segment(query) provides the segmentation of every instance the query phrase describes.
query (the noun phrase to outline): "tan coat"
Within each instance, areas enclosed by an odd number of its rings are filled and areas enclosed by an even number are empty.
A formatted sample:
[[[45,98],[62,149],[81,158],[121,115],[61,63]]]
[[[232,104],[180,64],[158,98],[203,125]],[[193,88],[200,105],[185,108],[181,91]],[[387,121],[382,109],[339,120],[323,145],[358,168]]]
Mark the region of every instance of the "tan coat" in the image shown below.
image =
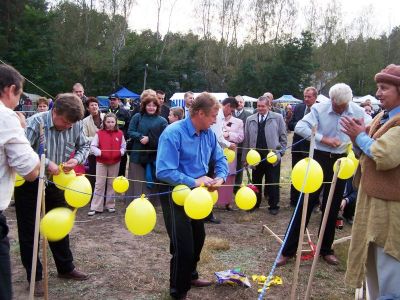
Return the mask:
[[[361,287],[362,282],[365,276],[365,267],[368,254],[369,243],[373,242],[378,246],[383,248],[385,253],[400,261],[400,200],[400,193],[394,201],[386,200],[376,197],[376,193],[367,193],[365,185],[369,181],[364,178],[369,176],[368,169],[365,169],[366,158],[363,154],[360,161],[362,171],[361,182],[359,188],[355,216],[352,232],[352,238],[350,246],[348,260],[346,276],[346,283],[357,288]],[[400,144],[400,126],[396,126],[389,129],[383,134],[375,140],[371,147],[371,151],[375,165],[376,163],[376,170],[389,170],[399,168],[400,162],[400,153],[398,145]],[[385,189],[391,190],[391,182],[380,182],[380,190]]]
[[[88,139],[91,142],[93,138],[96,134],[99,129],[98,129],[94,123],[94,121],[92,115],[90,115],[88,116],[82,120],[83,126],[83,130],[85,135]],[[100,118],[102,123],[105,114],[104,113],[100,113]]]

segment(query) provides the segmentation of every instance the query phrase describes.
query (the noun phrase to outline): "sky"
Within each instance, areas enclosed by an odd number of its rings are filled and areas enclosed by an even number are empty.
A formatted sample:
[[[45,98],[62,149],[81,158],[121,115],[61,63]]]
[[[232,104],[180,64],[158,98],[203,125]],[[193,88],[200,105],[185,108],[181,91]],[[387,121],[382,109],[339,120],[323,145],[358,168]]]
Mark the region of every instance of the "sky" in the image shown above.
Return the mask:
[[[374,25],[374,33],[378,35],[384,32],[389,32],[391,28],[400,25],[400,18],[395,17],[400,11],[400,0],[337,0],[341,5],[345,24],[350,24],[356,17],[361,15],[368,16]],[[170,25],[170,31],[186,33],[190,30],[198,34],[201,23],[201,18],[196,16],[194,0],[162,0],[162,12],[160,18],[160,32],[163,36],[168,30],[169,19],[171,20]],[[130,29],[138,31],[149,29],[156,32],[157,18],[157,0],[137,0],[133,7],[128,21]],[[315,0],[320,6],[325,7],[330,0]],[[301,7],[307,4],[309,0],[296,0]],[[300,10],[298,20],[299,24],[303,24],[302,17],[303,14]],[[173,2],[176,2],[170,18],[171,8]]]

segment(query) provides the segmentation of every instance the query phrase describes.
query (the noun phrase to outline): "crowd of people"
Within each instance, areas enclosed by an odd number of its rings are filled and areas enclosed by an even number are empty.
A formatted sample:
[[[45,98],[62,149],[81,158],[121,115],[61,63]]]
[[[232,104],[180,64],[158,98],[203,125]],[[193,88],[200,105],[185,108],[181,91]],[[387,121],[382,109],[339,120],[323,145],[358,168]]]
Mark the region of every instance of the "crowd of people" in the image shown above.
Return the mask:
[[[384,110],[372,119],[372,106],[368,103],[354,104],[351,87],[343,83],[334,84],[329,91],[330,102],[317,103],[317,88],[307,87],[304,91],[304,103],[286,107],[285,112],[274,109],[272,93],[268,92],[258,98],[256,111],[250,112],[245,110],[242,96],[228,97],[220,103],[212,94],[204,92],[195,98],[193,92],[185,92],[185,107],[169,107],[165,102],[165,92],[148,89],[142,92],[139,105],[128,111],[116,94],[109,95],[109,107],[101,112],[97,98],[85,96],[83,85],[77,82],[70,93],[59,94],[51,104],[45,97],[38,100],[38,113],[25,120],[22,113],[12,111],[17,105],[23,89],[23,77],[12,66],[0,65],[0,112],[2,125],[0,166],[2,199],[0,203],[0,272],[2,279],[0,286],[0,299],[11,299],[11,277],[7,223],[2,212],[9,206],[16,172],[28,181],[14,191],[21,259],[28,282],[31,278],[36,200],[38,190],[39,154],[46,154],[46,173],[49,179],[45,196],[46,210],[66,206],[63,192],[51,182],[52,176],[75,169],[77,173],[87,173],[94,191],[88,214],[89,218],[104,211],[115,213],[115,194],[112,188],[112,179],[126,173],[131,181],[126,197],[130,200],[143,194],[151,194],[150,200],[155,204],[160,203],[171,246],[170,295],[175,299],[186,299],[190,286],[203,287],[213,284],[199,277],[197,266],[206,236],[204,221],[220,223],[212,213],[204,220],[195,220],[188,217],[183,208],[172,200],[171,191],[175,185],[184,184],[191,188],[205,186],[211,191],[220,190],[217,205],[231,211],[234,194],[243,180],[242,167],[250,168],[249,180],[258,187],[256,206],[251,211],[259,209],[264,195],[271,215],[278,215],[280,208],[280,176],[281,160],[288,146],[288,131],[293,131],[292,166],[308,155],[312,128],[316,126],[314,158],[324,171],[323,186],[310,196],[306,220],[308,224],[313,208],[319,206],[324,213],[336,160],[347,155],[347,150],[350,144],[359,157],[361,166],[354,179],[358,197],[354,193],[353,183],[341,179],[337,181],[322,243],[321,256],[328,264],[335,265],[339,262],[332,249],[338,213],[352,206],[355,210],[353,236],[350,248],[346,282],[358,288],[366,276],[370,299],[382,297],[400,297],[398,286],[400,278],[400,228],[397,223],[400,210],[400,155],[395,146],[399,139],[400,121],[400,66],[390,65],[375,76],[378,88],[377,95]],[[87,280],[89,275],[75,267],[68,237],[56,242],[49,242],[59,277],[74,280]],[[299,238],[303,197],[292,187],[290,195],[290,206],[298,206],[277,266],[283,266],[295,255]],[[43,296],[42,267],[37,257],[35,296]],[[250,149],[257,149],[263,160],[257,165],[248,165],[246,158]],[[235,151],[235,159],[229,162],[223,153],[225,148]],[[264,159],[271,150],[277,158],[272,165]]]

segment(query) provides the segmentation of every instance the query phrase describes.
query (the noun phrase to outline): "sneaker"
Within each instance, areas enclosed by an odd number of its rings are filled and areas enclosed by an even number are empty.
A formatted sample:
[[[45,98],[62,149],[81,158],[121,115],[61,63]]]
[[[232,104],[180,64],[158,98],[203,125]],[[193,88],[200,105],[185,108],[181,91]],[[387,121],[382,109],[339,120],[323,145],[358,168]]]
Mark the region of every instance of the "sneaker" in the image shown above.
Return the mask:
[[[97,213],[96,212],[95,210],[91,210],[88,212],[88,216],[93,216]]]
[[[115,213],[115,208],[109,208],[106,210],[110,213]]]

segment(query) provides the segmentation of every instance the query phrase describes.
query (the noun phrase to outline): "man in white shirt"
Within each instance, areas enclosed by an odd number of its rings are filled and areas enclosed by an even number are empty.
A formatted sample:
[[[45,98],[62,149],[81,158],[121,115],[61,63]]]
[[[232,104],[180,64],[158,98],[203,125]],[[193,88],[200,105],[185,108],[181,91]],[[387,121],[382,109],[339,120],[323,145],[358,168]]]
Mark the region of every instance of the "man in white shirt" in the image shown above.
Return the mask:
[[[189,91],[184,94],[184,101],[185,105],[184,110],[184,117],[185,119],[191,116],[190,115],[189,109],[194,99],[194,93],[190,91]]]
[[[6,219],[2,212],[7,208],[10,202],[14,186],[15,174],[17,172],[27,180],[32,181],[36,179],[39,173],[39,159],[37,155],[31,147],[26,137],[23,129],[21,125],[26,123],[23,115],[19,115],[12,110],[17,106],[22,92],[23,78],[19,72],[10,66],[6,65],[0,65],[0,126],[1,130],[0,141],[0,192],[2,196],[0,199],[0,276],[1,280],[0,287],[0,299],[7,300],[12,299],[10,257],[9,253],[10,247],[8,237],[8,227],[6,223]]]

